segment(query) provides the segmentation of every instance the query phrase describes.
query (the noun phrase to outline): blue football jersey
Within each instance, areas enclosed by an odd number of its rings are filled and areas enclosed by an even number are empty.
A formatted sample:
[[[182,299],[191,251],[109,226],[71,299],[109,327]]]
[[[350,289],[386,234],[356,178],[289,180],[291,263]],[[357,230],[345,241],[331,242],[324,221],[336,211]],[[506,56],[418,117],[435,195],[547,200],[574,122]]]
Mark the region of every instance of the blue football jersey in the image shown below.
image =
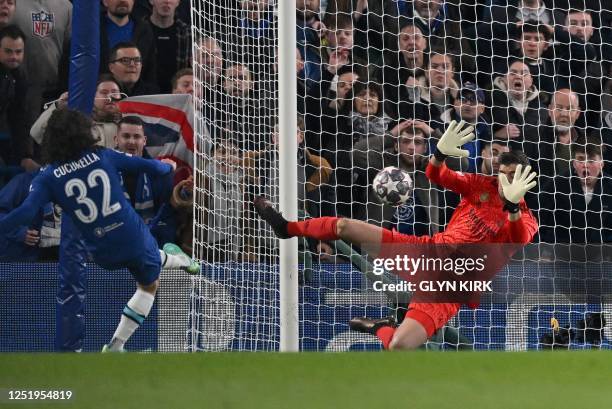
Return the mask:
[[[0,231],[8,231],[15,226],[25,223],[33,217],[41,206],[48,202],[53,202],[61,206],[65,215],[69,215],[84,238],[96,262],[103,265],[110,265],[137,257],[145,252],[147,244],[152,241],[144,239],[150,234],[146,225],[126,199],[118,172],[136,173],[143,172],[158,176],[166,175],[172,171],[172,166],[156,160],[134,157],[109,149],[97,149],[84,152],[80,158],[74,161],[46,166],[32,182],[29,195],[22,205],[0,220]]]

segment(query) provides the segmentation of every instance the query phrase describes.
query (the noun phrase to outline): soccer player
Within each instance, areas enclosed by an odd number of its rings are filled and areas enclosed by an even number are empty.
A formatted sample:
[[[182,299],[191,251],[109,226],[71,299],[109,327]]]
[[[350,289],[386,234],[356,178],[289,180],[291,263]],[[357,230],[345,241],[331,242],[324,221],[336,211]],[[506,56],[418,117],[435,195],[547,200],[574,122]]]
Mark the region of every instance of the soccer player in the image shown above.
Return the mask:
[[[0,220],[0,231],[9,231],[17,226],[26,224],[45,203],[52,202],[60,205],[64,215],[70,217],[81,234],[95,262],[106,269],[128,268],[137,283],[137,290],[125,307],[120,322],[110,343],[104,346],[103,351],[122,351],[125,343],[144,320],[150,312],[159,283],[160,268],[181,268],[192,274],[199,272],[199,264],[193,261],[174,244],[169,243],[160,251],[146,224],[127,201],[117,172],[133,173],[146,172],[160,177],[173,171],[173,163],[134,157],[98,146],[92,132],[92,121],[80,113],[66,108],[53,112],[43,136],[42,153],[46,165],[32,181],[29,195],[22,204]]]
[[[344,218],[324,217],[289,223],[262,196],[254,200],[255,208],[262,218],[268,222],[278,237],[285,238],[304,236],[324,241],[341,239],[355,244],[372,243],[384,244],[389,243],[423,244],[448,243],[509,243],[528,244],[538,230],[537,222],[523,199],[525,193],[535,185],[536,173],[532,172],[525,155],[519,151],[504,152],[499,159],[499,173],[497,177],[456,172],[449,169],[444,162],[448,156],[466,157],[470,152],[459,148],[474,138],[472,126],[463,129],[465,123],[452,121],[437,144],[437,148],[426,169],[426,175],[432,182],[462,195],[462,199],[455,211],[445,231],[429,236],[415,236],[384,229],[361,221]],[[389,318],[374,320],[363,318],[351,319],[350,326],[353,330],[374,334],[381,340],[385,349],[413,349],[420,346],[458,312],[461,303],[435,303],[411,302],[402,325],[396,328],[395,322]]]

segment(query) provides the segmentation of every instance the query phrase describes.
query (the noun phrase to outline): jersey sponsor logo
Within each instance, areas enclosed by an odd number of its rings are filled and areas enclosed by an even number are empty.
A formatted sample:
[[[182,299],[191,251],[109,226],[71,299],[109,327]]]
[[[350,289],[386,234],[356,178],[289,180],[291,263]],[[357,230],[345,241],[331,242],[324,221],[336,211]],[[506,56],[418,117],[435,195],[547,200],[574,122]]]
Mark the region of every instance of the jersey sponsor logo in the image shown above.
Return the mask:
[[[94,235],[99,238],[103,237],[105,234],[105,230],[103,228],[99,227],[94,229]]]
[[[50,36],[54,30],[54,13],[48,13],[44,11],[40,11],[39,13],[31,13],[32,21],[32,29],[33,35],[43,38]]]

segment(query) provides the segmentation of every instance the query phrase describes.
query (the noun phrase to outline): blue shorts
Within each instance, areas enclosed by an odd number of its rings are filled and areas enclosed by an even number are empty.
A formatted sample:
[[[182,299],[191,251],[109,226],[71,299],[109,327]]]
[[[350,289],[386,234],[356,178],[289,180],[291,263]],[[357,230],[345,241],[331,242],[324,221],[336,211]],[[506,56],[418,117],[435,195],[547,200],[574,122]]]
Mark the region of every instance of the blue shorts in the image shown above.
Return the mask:
[[[118,261],[114,260],[109,260],[107,255],[94,256],[94,260],[102,267],[109,270],[113,270],[127,268],[138,283],[144,286],[151,284],[159,278],[161,267],[161,259],[158,244],[151,234],[147,232],[143,237],[144,245],[144,251],[136,257],[125,260]]]

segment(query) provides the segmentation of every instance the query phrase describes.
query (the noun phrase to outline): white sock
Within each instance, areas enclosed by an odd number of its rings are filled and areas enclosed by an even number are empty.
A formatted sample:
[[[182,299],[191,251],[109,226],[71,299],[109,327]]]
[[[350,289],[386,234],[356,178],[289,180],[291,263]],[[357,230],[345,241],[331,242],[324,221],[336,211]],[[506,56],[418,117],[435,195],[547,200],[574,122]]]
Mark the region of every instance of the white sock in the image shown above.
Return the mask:
[[[162,268],[167,269],[180,268],[184,268],[188,267],[191,263],[189,257],[183,254],[179,255],[175,255],[169,254],[160,249],[160,254],[162,262]]]
[[[133,296],[128,302],[124,310],[119,324],[109,345],[110,350],[122,350],[124,345],[148,315],[154,302],[155,297],[151,294],[139,288],[138,288]]]

